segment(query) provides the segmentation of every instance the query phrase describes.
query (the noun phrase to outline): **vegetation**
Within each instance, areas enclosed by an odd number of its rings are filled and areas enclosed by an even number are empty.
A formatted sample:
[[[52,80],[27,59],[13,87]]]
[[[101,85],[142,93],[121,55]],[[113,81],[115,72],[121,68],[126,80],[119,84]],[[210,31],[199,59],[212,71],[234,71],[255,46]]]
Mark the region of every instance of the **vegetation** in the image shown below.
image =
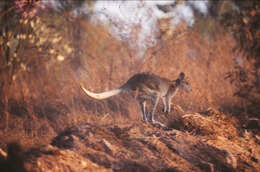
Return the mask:
[[[229,2],[222,2],[221,8],[219,12],[219,18],[220,22],[224,23],[225,28],[231,33],[236,41],[236,45],[233,49],[237,54],[237,65],[233,72],[229,73],[227,77],[228,77],[236,84],[238,88],[235,95],[240,97],[244,99],[249,105],[247,109],[250,113],[255,115],[259,114],[260,110],[258,105],[256,105],[260,103],[259,95],[260,91],[259,83],[260,51],[260,27],[259,23],[260,9],[260,2],[254,0],[249,2],[237,1],[236,0]]]
[[[157,44],[146,51],[143,58],[136,58],[132,46],[125,41],[116,39],[109,33],[109,25],[105,26],[99,23],[94,24],[90,19],[91,12],[86,15],[79,12],[75,16],[75,9],[86,5],[90,11],[96,1],[61,1],[57,11],[38,0],[15,0],[0,4],[0,148],[6,151],[8,142],[19,142],[28,153],[34,148],[49,144],[52,140],[54,146],[58,147],[64,144],[54,142],[63,137],[64,132],[77,127],[81,124],[95,126],[97,130],[91,132],[96,134],[96,138],[88,138],[92,145],[81,140],[76,144],[85,154],[79,152],[55,150],[59,148],[46,148],[38,153],[44,157],[61,154],[67,158],[83,156],[90,164],[94,163],[93,168],[107,170],[112,161],[117,155],[113,145],[117,145],[125,162],[146,169],[147,164],[152,163],[152,167],[156,166],[155,162],[160,162],[160,168],[173,166],[180,170],[181,166],[176,165],[174,160],[185,163],[188,169],[221,170],[216,164],[224,168],[238,170],[256,170],[259,166],[259,122],[260,84],[259,23],[260,5],[259,1],[209,1],[209,12],[208,16],[197,15],[194,25],[190,27],[183,22],[172,28],[168,19],[158,20],[158,27],[160,31]],[[192,86],[193,91],[189,93],[179,93],[173,100],[174,110],[166,116],[163,112],[160,104],[155,117],[167,125],[169,132],[141,122],[139,107],[131,93],[125,93],[107,100],[97,101],[86,96],[80,88],[80,84],[93,91],[98,92],[119,87],[130,77],[137,72],[152,72],[164,77],[175,79],[180,72],[184,72]],[[186,152],[174,151],[179,145],[170,139],[172,132],[178,133],[182,141],[193,146],[185,147]],[[202,155],[210,159],[206,162],[202,161],[195,161],[203,151]],[[83,138],[81,130],[85,130],[80,128],[72,138]],[[156,159],[151,159],[144,156],[149,151]],[[165,155],[169,155],[173,159],[165,160],[160,160]],[[230,163],[220,161],[229,155]],[[38,160],[47,166],[49,162],[44,159]],[[195,144],[199,144],[198,153],[193,148]],[[211,155],[219,153],[217,157],[213,160]],[[50,149],[53,154],[43,154]],[[238,149],[230,147],[234,142]],[[246,148],[246,143],[250,143],[250,150]],[[138,149],[129,146],[134,143]],[[110,158],[111,151],[116,156]],[[38,165],[43,171],[45,166]],[[178,1],[177,5],[184,2]],[[172,145],[171,150],[167,146]],[[190,156],[190,150],[194,156]],[[237,149],[241,154],[236,153]],[[104,154],[105,159],[101,160]],[[142,155],[137,154],[141,151]]]

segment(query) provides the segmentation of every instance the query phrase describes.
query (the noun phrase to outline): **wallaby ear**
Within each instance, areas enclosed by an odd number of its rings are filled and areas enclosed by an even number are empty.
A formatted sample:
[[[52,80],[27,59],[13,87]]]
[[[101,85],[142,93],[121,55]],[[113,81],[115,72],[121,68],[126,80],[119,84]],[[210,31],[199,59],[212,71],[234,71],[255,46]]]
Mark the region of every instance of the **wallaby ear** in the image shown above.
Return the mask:
[[[184,80],[185,76],[185,75],[182,71],[179,75],[179,79],[182,80]]]

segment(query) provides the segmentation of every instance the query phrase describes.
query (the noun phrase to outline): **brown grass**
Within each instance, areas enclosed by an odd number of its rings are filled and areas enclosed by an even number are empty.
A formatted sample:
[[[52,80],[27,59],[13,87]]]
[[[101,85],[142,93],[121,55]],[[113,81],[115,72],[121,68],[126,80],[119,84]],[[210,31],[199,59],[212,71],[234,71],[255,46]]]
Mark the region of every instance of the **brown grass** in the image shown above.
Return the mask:
[[[4,146],[7,142],[19,140],[25,148],[47,144],[55,136],[66,128],[84,122],[89,122],[97,125],[126,124],[130,121],[140,121],[140,114],[138,105],[129,92],[106,100],[97,101],[85,96],[79,86],[81,82],[87,89],[97,92],[109,90],[121,86],[129,77],[138,72],[151,72],[174,80],[180,72],[184,72],[191,84],[193,91],[189,93],[179,93],[172,103],[179,105],[187,112],[202,111],[211,106],[222,110],[231,109],[238,104],[239,100],[233,96],[235,87],[224,79],[227,72],[231,72],[234,66],[232,49],[234,41],[229,34],[220,33],[215,37],[209,38],[189,29],[183,24],[176,29],[176,33],[169,39],[160,41],[157,46],[148,49],[143,59],[135,58],[129,45],[113,38],[102,25],[94,25],[84,20],[79,19],[72,21],[68,21],[60,16],[58,23],[54,23],[51,16],[44,14],[41,17],[47,25],[52,22],[55,31],[63,37],[62,42],[53,47],[57,52],[62,53],[61,47],[65,44],[70,44],[73,48],[73,53],[69,55],[61,62],[57,60],[57,55],[50,54],[48,47],[41,51],[32,44],[27,45],[25,49],[19,49],[18,56],[23,58],[23,62],[27,67],[27,71],[20,67],[5,67],[0,74],[2,86],[0,104],[1,108],[0,137],[0,147]],[[177,115],[171,112],[170,117]],[[165,117],[157,117],[166,121]],[[1,58],[4,53],[1,48]]]

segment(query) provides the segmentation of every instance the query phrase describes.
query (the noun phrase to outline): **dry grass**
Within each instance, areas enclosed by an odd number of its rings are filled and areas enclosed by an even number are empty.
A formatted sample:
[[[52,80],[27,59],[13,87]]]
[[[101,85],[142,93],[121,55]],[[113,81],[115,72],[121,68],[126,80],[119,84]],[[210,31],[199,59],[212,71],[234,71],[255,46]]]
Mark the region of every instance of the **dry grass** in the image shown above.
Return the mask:
[[[24,61],[28,70],[18,67],[14,68],[8,67],[1,71],[1,100],[0,104],[2,108],[1,117],[0,146],[4,147],[7,142],[19,140],[25,148],[47,144],[55,136],[66,128],[84,122],[88,122],[99,126],[103,125],[124,124],[135,121],[140,121],[140,114],[138,105],[128,92],[107,100],[99,101],[88,98],[79,87],[80,83],[84,84],[86,88],[96,92],[100,92],[119,87],[131,76],[138,72],[152,72],[164,77],[175,79],[180,72],[184,72],[191,84],[193,91],[189,93],[179,93],[172,103],[179,105],[186,111],[191,112],[204,110],[211,106],[222,110],[231,109],[238,104],[238,99],[233,96],[235,88],[225,78],[226,73],[231,72],[234,66],[232,49],[234,42],[230,35],[222,33],[213,38],[207,38],[181,25],[175,31],[181,35],[175,34],[169,39],[159,42],[157,46],[149,49],[142,60],[133,57],[129,46],[117,40],[110,35],[105,28],[100,25],[95,25],[80,19],[73,22],[60,18],[60,23],[53,23],[56,32],[63,36],[63,40],[59,45],[68,44],[74,46],[74,52],[63,61],[58,61],[56,56],[50,54],[48,49],[40,51],[31,45],[24,49],[19,51],[18,56],[25,57]],[[43,14],[44,23],[53,22],[52,17]],[[60,24],[64,22],[66,26],[75,26],[75,30],[70,27],[62,30]],[[169,116],[175,116],[172,112]],[[203,123],[198,125],[203,127]],[[166,118],[155,116],[159,118]]]
[[[259,157],[260,159],[259,152],[260,149],[259,144],[259,138],[253,132],[246,130],[242,130],[241,126],[237,126],[238,122],[238,119],[224,114],[213,108],[210,108],[202,114],[196,113],[198,114],[187,114],[183,116],[183,122],[189,132],[198,137],[204,142],[221,150],[226,150],[228,155],[228,160],[234,168],[242,170],[244,168],[242,164],[245,163],[249,164],[253,164],[257,169],[260,168],[258,161]]]

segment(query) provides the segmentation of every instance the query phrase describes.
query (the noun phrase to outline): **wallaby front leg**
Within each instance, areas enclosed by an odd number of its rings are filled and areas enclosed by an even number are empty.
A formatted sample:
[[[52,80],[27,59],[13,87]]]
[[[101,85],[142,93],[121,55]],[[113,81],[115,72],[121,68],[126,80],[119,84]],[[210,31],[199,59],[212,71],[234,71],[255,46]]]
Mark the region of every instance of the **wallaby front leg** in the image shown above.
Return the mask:
[[[168,108],[168,112],[171,112],[171,101],[172,97],[168,96],[167,95],[166,101]]]
[[[162,101],[163,101],[164,108],[163,112],[167,112],[166,98],[167,97],[162,97]]]

